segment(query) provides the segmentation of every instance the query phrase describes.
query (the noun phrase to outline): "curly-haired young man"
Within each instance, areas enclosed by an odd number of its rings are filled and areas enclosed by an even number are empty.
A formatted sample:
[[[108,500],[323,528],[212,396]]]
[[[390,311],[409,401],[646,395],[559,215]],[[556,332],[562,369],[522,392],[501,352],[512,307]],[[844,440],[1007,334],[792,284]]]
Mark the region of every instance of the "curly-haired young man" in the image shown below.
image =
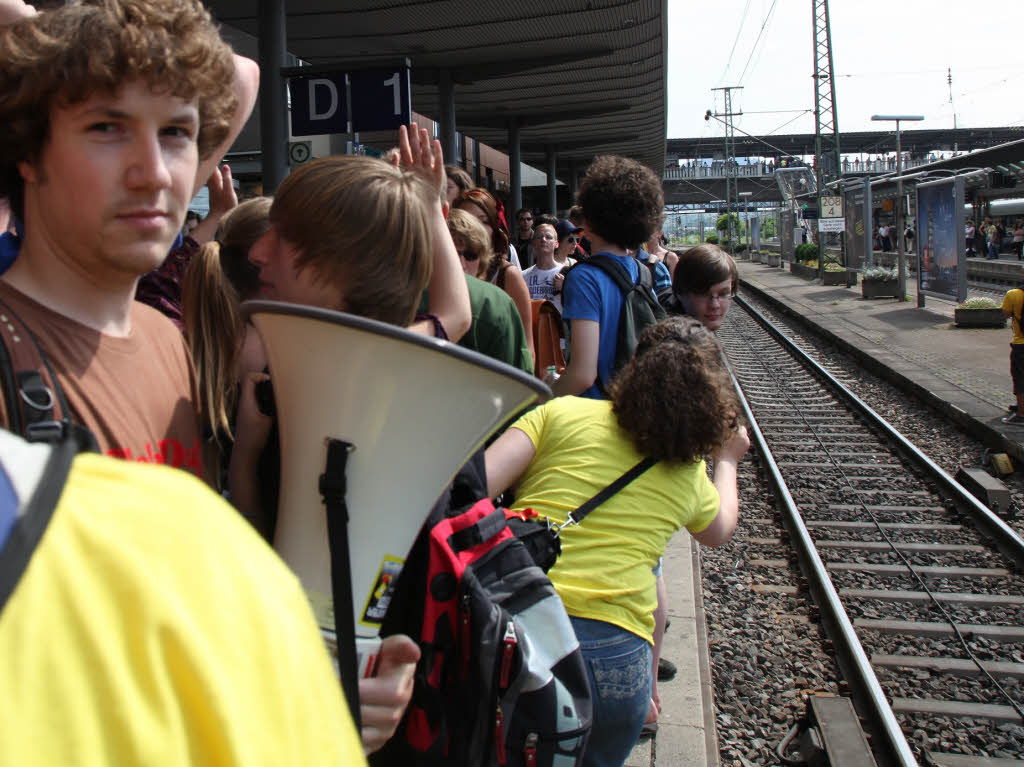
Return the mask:
[[[615,156],[603,156],[595,159],[581,182],[578,199],[583,221],[582,226],[591,245],[591,253],[610,256],[624,268],[635,283],[639,278],[639,262],[626,251],[638,249],[662,223],[663,195],[660,181],[654,172],[634,160]],[[614,367],[618,326],[623,296],[613,279],[596,266],[584,261],[574,267],[566,276],[563,288],[563,317],[570,325],[570,359],[565,371],[552,387],[556,395],[570,394],[602,399],[598,381],[609,384]]]
[[[19,257],[0,280],[0,310],[19,318],[53,368],[71,412],[62,414],[92,431],[102,452],[130,459],[164,463],[202,473],[194,375],[181,335],[164,317],[132,300],[139,277],[161,265],[183,221],[189,201],[241,128],[254,103],[259,71],[253,62],[232,55],[199,0],[88,0],[19,19],[0,28],[0,189],[25,229]],[[4,334],[16,371],[41,365],[24,332]],[[4,407],[3,424],[16,422]]]

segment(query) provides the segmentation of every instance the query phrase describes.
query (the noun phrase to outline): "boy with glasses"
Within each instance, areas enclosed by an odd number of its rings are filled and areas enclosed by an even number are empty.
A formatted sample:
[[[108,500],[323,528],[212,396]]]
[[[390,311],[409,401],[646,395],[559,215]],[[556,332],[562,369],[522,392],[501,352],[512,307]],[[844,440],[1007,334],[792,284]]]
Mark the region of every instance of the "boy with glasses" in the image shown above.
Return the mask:
[[[666,304],[666,309],[672,314],[685,314],[699,321],[712,331],[717,330],[721,325],[735,293],[738,276],[735,261],[727,252],[714,245],[702,245],[690,249],[681,254],[673,276],[673,296]]]
[[[559,246],[557,228],[558,221],[554,216],[543,215],[538,218],[534,233],[532,250],[537,262],[534,265],[524,270],[523,275],[530,293],[531,300],[551,300],[561,312],[561,301],[555,290],[554,281],[563,266],[556,261],[555,253]]]

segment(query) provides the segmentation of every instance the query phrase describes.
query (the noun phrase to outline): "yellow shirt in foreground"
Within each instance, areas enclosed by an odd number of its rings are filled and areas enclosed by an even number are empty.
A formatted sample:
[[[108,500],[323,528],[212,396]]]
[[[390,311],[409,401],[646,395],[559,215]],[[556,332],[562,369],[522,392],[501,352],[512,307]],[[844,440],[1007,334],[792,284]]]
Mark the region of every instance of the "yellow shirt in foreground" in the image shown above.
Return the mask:
[[[77,457],[55,514],[0,618],[0,762],[12,765],[217,766],[221,765],[365,765],[359,741],[309,607],[296,578],[231,508],[196,479],[181,471],[82,454]]]
[[[588,515],[580,525],[569,526],[562,531],[562,553],[549,575],[571,616],[608,622],[634,633],[651,643],[654,624],[652,614],[657,602],[652,570],[673,534],[684,527],[693,532],[703,531],[719,512],[719,495],[708,477],[704,461],[686,464],[658,463]],[[619,427],[609,401],[575,397],[559,397],[525,415],[513,425],[529,436],[537,452],[519,483],[515,509],[531,508],[557,522],[564,522],[566,516],[642,459],[626,432]]]
[[[1020,344],[1024,343],[1024,329],[1021,328],[1021,324],[1017,319],[1021,317],[1022,309],[1024,306],[1024,290],[1018,289],[1012,289],[1005,294],[1002,305],[1002,309],[1004,313],[1009,312],[1012,317],[1013,338],[1011,344]]]

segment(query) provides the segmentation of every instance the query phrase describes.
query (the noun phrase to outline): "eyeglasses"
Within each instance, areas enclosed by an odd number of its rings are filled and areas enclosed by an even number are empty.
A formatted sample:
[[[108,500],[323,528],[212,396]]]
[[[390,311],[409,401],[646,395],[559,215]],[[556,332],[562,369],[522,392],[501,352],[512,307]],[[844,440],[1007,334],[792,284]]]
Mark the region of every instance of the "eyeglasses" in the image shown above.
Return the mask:
[[[519,221],[533,221],[532,216],[521,216],[516,219]]]
[[[729,302],[733,299],[735,294],[731,291],[717,293],[703,292],[690,294],[694,297],[712,303],[716,301],[724,304]]]
[[[479,259],[480,255],[477,253],[467,253],[466,251],[457,249],[457,255],[461,258],[466,261],[474,261]]]
[[[572,243],[578,243],[581,239],[577,236],[570,236],[566,238],[566,241]]]

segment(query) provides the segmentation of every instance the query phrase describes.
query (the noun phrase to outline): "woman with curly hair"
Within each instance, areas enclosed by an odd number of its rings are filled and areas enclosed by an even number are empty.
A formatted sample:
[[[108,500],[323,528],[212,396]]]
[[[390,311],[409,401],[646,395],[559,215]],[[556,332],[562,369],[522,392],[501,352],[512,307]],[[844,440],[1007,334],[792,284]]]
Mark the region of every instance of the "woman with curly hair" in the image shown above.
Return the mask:
[[[644,330],[633,359],[612,382],[609,401],[571,396],[557,398],[523,416],[485,452],[489,494],[493,495],[516,486],[515,510],[530,508],[559,524],[584,503],[647,457],[657,462],[578,523],[561,530],[562,553],[549,574],[569,614],[586,659],[594,701],[594,725],[583,763],[587,766],[621,765],[635,744],[651,702],[655,585],[652,569],[674,533],[685,527],[702,545],[717,546],[729,541],[738,520],[737,464],[750,446],[745,428],[735,422],[739,407],[712,333],[689,317],[671,317]],[[702,455],[714,455],[713,479],[709,479]]]
[[[453,209],[462,210],[474,217],[483,225],[491,239],[492,252],[489,269],[481,278],[498,286],[512,298],[519,312],[526,335],[531,356],[536,359],[533,337],[530,293],[519,267],[510,261],[510,240],[506,224],[502,215],[499,211],[499,204],[492,195],[485,190],[477,188],[463,193],[454,202]],[[516,253],[513,247],[511,253]]]

